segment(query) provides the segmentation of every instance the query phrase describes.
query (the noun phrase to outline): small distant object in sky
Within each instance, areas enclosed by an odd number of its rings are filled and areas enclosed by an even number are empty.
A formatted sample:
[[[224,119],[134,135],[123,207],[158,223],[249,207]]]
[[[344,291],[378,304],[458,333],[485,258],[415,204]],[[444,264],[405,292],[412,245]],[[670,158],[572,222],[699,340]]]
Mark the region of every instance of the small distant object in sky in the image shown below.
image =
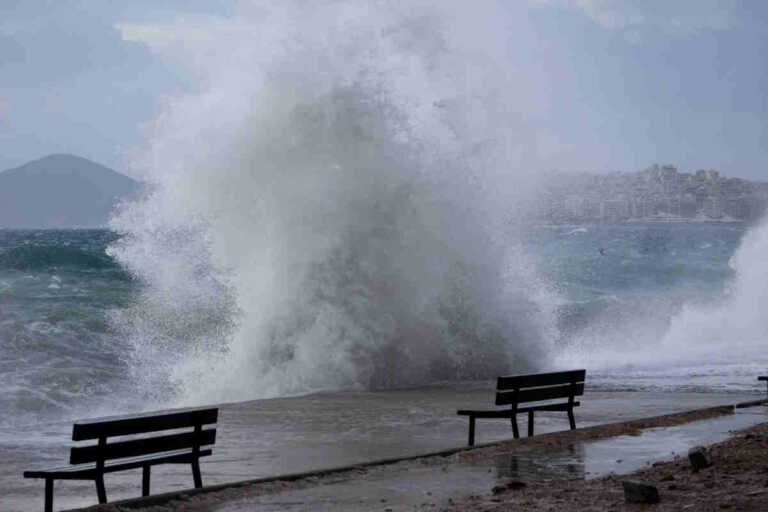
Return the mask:
[[[605,255],[605,249],[602,247],[600,247],[599,250],[599,252],[601,256]]]

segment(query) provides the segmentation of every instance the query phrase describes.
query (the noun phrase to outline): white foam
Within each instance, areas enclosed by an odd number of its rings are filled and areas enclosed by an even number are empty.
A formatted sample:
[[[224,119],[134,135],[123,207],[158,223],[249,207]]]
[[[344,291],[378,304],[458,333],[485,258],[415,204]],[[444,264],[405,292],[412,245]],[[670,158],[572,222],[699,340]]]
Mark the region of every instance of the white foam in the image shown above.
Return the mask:
[[[730,262],[735,275],[718,301],[704,304],[695,300],[685,303],[679,311],[671,310],[671,319],[657,318],[630,317],[606,330],[597,325],[571,340],[563,350],[556,354],[560,366],[586,366],[605,373],[617,372],[629,375],[634,371],[657,377],[663,375],[678,376],[699,371],[706,373],[714,368],[737,379],[743,386],[754,387],[754,377],[760,373],[759,368],[768,366],[768,319],[763,306],[768,303],[768,261],[764,258],[768,251],[768,221],[747,232]],[[743,378],[750,376],[748,384]]]
[[[496,6],[459,3],[364,5],[358,2],[280,3],[241,8],[235,17],[212,27],[206,38],[184,39],[184,21],[167,27],[168,39],[155,49],[199,72],[201,92],[172,99],[156,123],[133,169],[154,185],[147,198],[124,207],[111,225],[126,236],[108,251],[142,280],[145,289],[136,307],[115,314],[113,322],[135,345],[134,378],[188,402],[232,400],[336,388],[405,385],[437,378],[492,376],[506,368],[536,365],[553,337],[549,293],[509,229],[509,219],[530,201],[531,177],[513,167],[525,143],[519,121],[519,79],[504,60],[509,33]],[[135,38],[141,31],[123,29]]]

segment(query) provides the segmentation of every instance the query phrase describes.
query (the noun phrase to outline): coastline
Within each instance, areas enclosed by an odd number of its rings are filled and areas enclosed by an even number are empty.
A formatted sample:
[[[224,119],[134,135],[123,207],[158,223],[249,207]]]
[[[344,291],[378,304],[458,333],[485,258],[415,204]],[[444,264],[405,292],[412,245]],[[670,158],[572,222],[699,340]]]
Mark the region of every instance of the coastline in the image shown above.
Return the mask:
[[[708,218],[704,219],[690,218],[663,217],[661,218],[632,218],[624,220],[610,221],[605,221],[585,220],[581,222],[541,223],[532,224],[535,228],[571,228],[595,226],[617,226],[628,225],[632,226],[653,225],[693,225],[697,226],[704,225],[732,225],[749,227],[754,224],[752,221],[729,218],[730,219],[714,219]]]
[[[499,490],[492,499],[481,500],[476,496],[465,497],[444,510],[452,512],[467,510],[486,512],[505,510],[568,510],[589,511],[620,510],[633,511],[640,510],[669,511],[677,510],[708,511],[724,510],[763,511],[768,508],[768,423],[764,422],[738,432],[728,439],[706,447],[711,466],[698,471],[693,471],[686,455],[678,455],[671,461],[655,461],[652,466],[623,476],[609,475],[598,479],[579,481],[557,480],[529,483],[520,489],[512,486]],[[653,505],[626,503],[621,482],[628,479],[656,486],[661,500]]]
[[[447,449],[466,448],[467,420],[455,414],[457,409],[481,406],[491,400],[494,382],[475,382],[408,390],[377,392],[340,392],[220,404],[219,432],[213,455],[202,460],[203,485],[211,486],[291,474],[315,472],[334,467],[356,466],[371,461],[439,452]],[[620,390],[601,391],[596,381],[576,413],[577,427],[589,427],[743,402],[766,397],[764,387],[745,391],[719,392],[691,392]],[[67,460],[72,423],[64,419],[48,425],[45,431],[37,433],[37,427],[4,430],[0,447],[10,461],[0,469],[3,492],[0,509],[19,512],[42,509],[43,491],[41,481],[20,478],[22,471],[59,464]],[[97,504],[93,481],[63,481],[55,483],[55,510],[75,509]],[[189,466],[163,465],[152,471],[152,494],[183,492],[193,486]],[[112,473],[107,479],[107,498],[111,502],[139,497],[141,490],[141,470]],[[472,492],[477,488],[490,490],[488,468],[480,469],[448,461],[446,465],[457,479],[449,485]],[[484,443],[509,440],[511,433],[509,421],[486,421],[478,425],[477,442]],[[566,414],[543,413],[536,417],[536,433],[561,432],[569,428]],[[442,475],[430,475],[426,470],[421,477],[432,478],[433,494],[443,493]],[[413,487],[414,475],[413,471],[400,473],[400,487]],[[368,473],[389,478],[398,475],[395,468]],[[31,433],[40,441],[32,447],[28,440]],[[370,495],[388,491],[375,488]],[[392,496],[390,502],[401,498]]]
[[[343,467],[245,481],[110,503],[75,510],[94,512],[112,512],[132,510],[151,512],[180,510],[193,511],[214,510],[224,512],[254,508],[250,502],[262,500],[266,497],[299,495],[305,498],[326,489],[344,490],[345,486],[353,492],[365,493],[366,486],[383,479],[406,479],[421,487],[425,471],[438,476],[438,484],[442,486],[462,467],[485,468],[486,464],[497,465],[495,472],[499,472],[498,459],[508,457],[534,457],[600,440],[638,436],[645,430],[684,427],[692,422],[706,425],[713,421],[728,421],[736,416],[734,406],[719,406],[583,428],[572,431],[557,431],[533,437],[482,444],[472,449],[464,447],[427,454],[375,461]],[[590,480],[583,472],[574,479],[555,477],[529,482],[523,490],[480,494],[458,490],[438,505],[439,499],[430,492],[424,503],[399,504],[382,497],[373,510],[420,510],[421,504],[432,510],[507,510],[510,503],[530,505],[534,509],[557,509],[549,490],[562,489],[558,496],[570,493],[581,496],[579,492],[565,490],[570,488],[607,489],[616,478],[611,476]],[[768,441],[768,425],[761,410],[759,421]],[[305,510],[289,505],[266,507],[271,510]],[[615,492],[606,492],[604,503],[615,498]],[[361,504],[353,510],[369,510],[371,503]],[[678,473],[684,470],[678,461],[663,464],[678,464]],[[647,477],[641,470],[638,475]],[[768,443],[764,452],[768,455]]]

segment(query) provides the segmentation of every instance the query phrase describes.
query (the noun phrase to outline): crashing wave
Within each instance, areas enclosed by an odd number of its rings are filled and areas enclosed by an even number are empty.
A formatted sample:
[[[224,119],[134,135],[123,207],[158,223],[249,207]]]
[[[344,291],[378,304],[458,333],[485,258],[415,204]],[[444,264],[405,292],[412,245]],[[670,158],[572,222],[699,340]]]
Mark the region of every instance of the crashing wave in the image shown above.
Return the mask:
[[[135,379],[187,402],[242,399],[330,389],[410,386],[436,380],[490,378],[500,373],[540,366],[554,323],[535,269],[520,246],[512,218],[527,207],[531,178],[511,168],[521,143],[512,84],[515,79],[497,53],[504,33],[495,7],[454,4],[387,6],[346,2],[280,4],[241,9],[233,19],[221,22],[216,37],[198,42],[183,40],[183,27],[168,28],[181,39],[160,47],[201,72],[201,93],[173,100],[159,119],[134,170],[154,185],[148,197],[124,208],[111,223],[124,236],[109,252],[145,285],[138,303],[113,321],[135,346]],[[496,42],[489,45],[477,41],[478,29]]]

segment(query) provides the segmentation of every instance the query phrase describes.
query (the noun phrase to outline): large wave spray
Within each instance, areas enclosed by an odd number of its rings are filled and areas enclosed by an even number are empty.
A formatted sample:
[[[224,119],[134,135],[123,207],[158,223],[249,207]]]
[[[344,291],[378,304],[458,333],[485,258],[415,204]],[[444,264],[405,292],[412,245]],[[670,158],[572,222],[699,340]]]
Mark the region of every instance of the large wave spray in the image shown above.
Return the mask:
[[[628,377],[649,378],[649,382],[661,382],[659,378],[668,379],[671,386],[695,387],[699,384],[709,389],[717,387],[739,389],[756,386],[755,376],[764,372],[768,360],[765,351],[768,334],[768,318],[763,310],[768,298],[768,265],[764,256],[768,250],[768,220],[748,230],[729,262],[732,273],[721,292],[709,297],[694,293],[678,305],[661,295],[646,297],[644,307],[633,307],[629,315],[618,315],[614,312],[612,321],[596,321],[567,341],[556,357],[560,365],[585,365],[606,374],[613,374],[627,382]]]
[[[676,357],[686,356],[700,360],[757,362],[756,357],[764,361],[766,344],[768,337],[768,320],[763,307],[768,303],[768,263],[765,256],[768,252],[768,221],[762,224],[748,231],[730,262],[736,277],[726,290],[726,294],[721,303],[710,307],[685,307],[681,313],[674,318],[664,341]]]
[[[201,92],[173,99],[152,128],[147,146],[133,167],[153,185],[147,197],[120,210],[111,225],[124,236],[109,252],[144,283],[137,304],[114,316],[113,322],[133,343],[135,378],[151,389],[187,402],[241,399],[325,389],[401,386],[437,380],[487,377],[537,365],[551,338],[551,313],[535,299],[545,292],[513,233],[511,220],[524,211],[531,177],[513,169],[525,137],[519,109],[518,87],[504,61],[508,34],[493,6],[446,6],[300,2],[291,6],[241,5],[237,16],[206,27],[205,36],[181,22],[166,28],[161,50],[198,72]]]

